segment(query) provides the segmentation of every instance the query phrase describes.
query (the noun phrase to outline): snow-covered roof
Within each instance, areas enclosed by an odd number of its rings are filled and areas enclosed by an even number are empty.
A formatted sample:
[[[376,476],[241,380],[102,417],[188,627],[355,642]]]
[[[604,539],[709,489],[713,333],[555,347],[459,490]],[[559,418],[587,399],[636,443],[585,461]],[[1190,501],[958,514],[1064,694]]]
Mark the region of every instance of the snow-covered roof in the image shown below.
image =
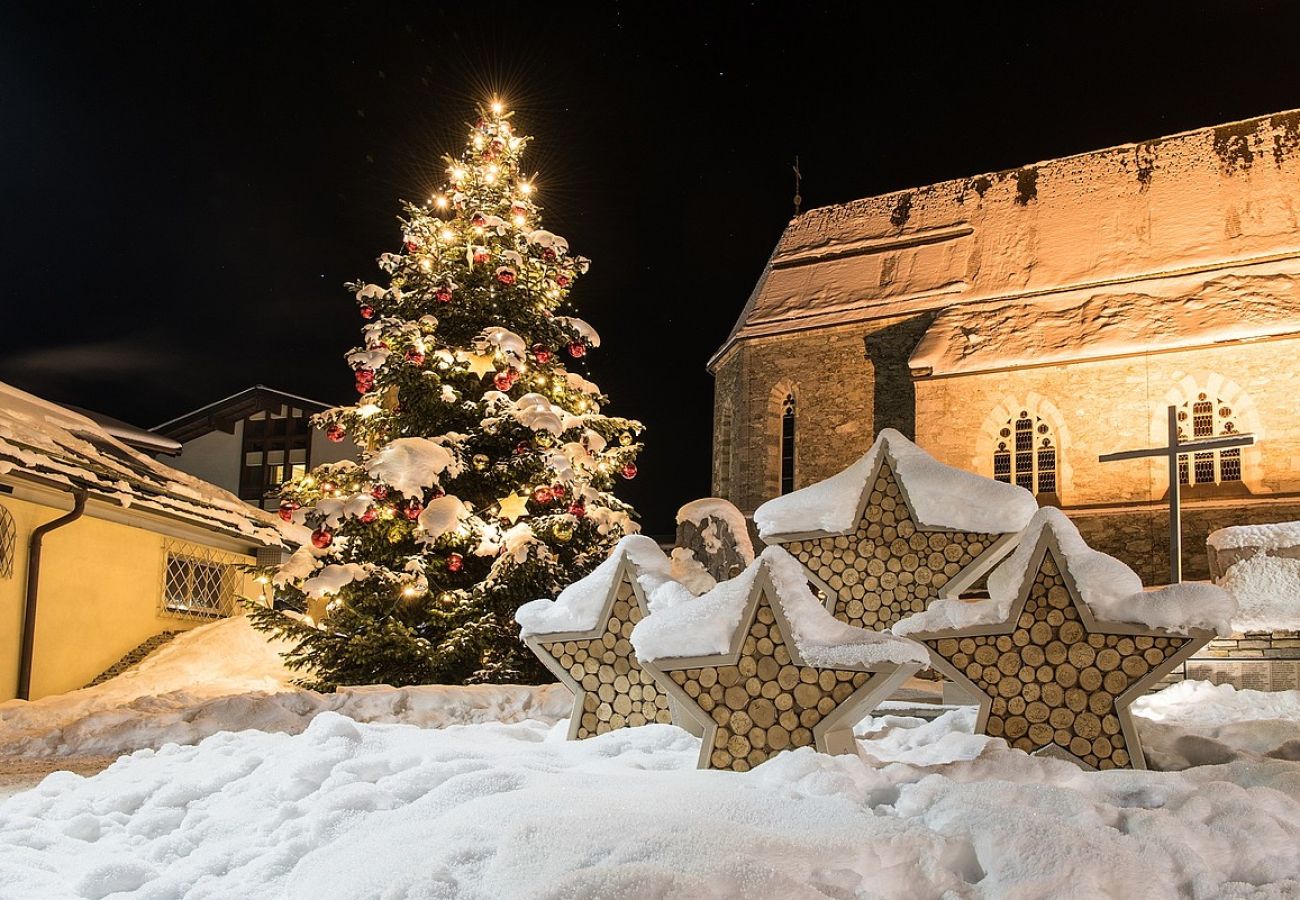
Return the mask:
[[[1027,526],[1015,551],[987,577],[989,599],[970,602],[958,599],[938,599],[924,611],[899,621],[892,629],[896,635],[909,635],[1006,622],[1026,580],[1037,575],[1028,569],[1038,553],[1045,531],[1051,534],[1065,559],[1059,561],[1069,572],[1081,600],[1096,618],[1105,622],[1131,623],[1181,633],[1198,628],[1229,635],[1237,604],[1225,591],[1208,583],[1180,583],[1156,590],[1145,591],[1138,575],[1124,563],[1088,546],[1072,522],[1058,508],[1046,507],[1039,510]]]
[[[805,212],[788,223],[727,339],[709,362],[714,368],[735,343],[751,338],[938,310],[962,302],[1041,297],[1057,292],[1114,285],[1116,291],[1132,290],[1130,282],[1253,265],[1263,260],[1294,258],[1300,246],[1292,215],[1300,198],[1300,154],[1294,136],[1300,123],[1300,110],[1261,117],[889,193]]]
[[[149,430],[183,442],[188,441],[259,411],[287,405],[304,409],[309,412],[322,412],[330,408],[329,404],[258,384],[164,422]]]
[[[137,449],[147,453],[159,453],[172,456],[180,454],[183,448],[181,443],[171,438],[131,424],[111,416],[68,404],[65,408],[88,417],[97,423],[112,436]]]
[[[1300,272],[1279,272],[1271,274],[1229,275],[1188,285],[1150,284],[1149,288],[1175,288],[1168,296],[1136,292],[1076,291],[1050,297],[956,305],[944,311],[934,320],[909,360],[912,373],[919,376],[942,376],[1203,346],[1224,342],[1300,334]]]
[[[881,452],[886,453],[916,517],[925,526],[983,533],[1010,533],[1022,530],[1038,507],[1032,495],[1023,488],[986,478],[940,463],[893,428],[882,430],[865,456],[832,477],[763,503],[755,512],[754,519],[762,538],[810,532],[843,533],[855,528],[867,490],[881,462]]]
[[[805,664],[817,666],[874,666],[882,664],[926,663],[929,658],[921,645],[889,635],[853,627],[834,619],[810,589],[801,564],[780,547],[769,547],[741,574],[688,601],[652,609],[652,614],[637,624],[630,639],[640,661],[717,655],[729,652],[754,591],[769,585],[792,632],[791,636]]]
[[[84,489],[94,498],[185,520],[200,526],[270,546],[281,544],[284,538],[298,539],[276,516],[250,506],[223,489],[165,465],[129,447],[91,419],[0,382],[0,475]]]

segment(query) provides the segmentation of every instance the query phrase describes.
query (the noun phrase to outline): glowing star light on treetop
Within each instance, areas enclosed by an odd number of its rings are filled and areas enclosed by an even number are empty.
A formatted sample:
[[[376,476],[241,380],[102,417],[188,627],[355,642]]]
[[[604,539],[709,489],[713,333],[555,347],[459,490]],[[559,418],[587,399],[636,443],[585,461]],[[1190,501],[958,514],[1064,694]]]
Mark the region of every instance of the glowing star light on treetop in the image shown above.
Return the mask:
[[[603,414],[610,400],[584,375],[585,356],[600,347],[598,334],[571,310],[573,291],[590,264],[544,225],[533,173],[521,164],[530,139],[515,128],[505,104],[495,99],[477,114],[462,153],[443,162],[447,180],[424,195],[428,202],[405,207],[397,248],[378,257],[385,280],[353,284],[363,343],[348,354],[359,403],[320,413],[316,424],[329,435],[353,440],[360,458],[318,467],[282,489],[280,512],[316,536],[276,577],[276,606],[294,613],[307,609],[303,584],[324,566],[355,566],[355,577],[333,595],[328,608],[312,623],[270,608],[253,613],[257,623],[295,643],[290,662],[312,671],[310,685],[534,680],[544,671],[512,635],[514,612],[522,602],[555,594],[604,560],[622,536],[637,531],[633,510],[612,493],[617,482],[635,473],[641,423]]]

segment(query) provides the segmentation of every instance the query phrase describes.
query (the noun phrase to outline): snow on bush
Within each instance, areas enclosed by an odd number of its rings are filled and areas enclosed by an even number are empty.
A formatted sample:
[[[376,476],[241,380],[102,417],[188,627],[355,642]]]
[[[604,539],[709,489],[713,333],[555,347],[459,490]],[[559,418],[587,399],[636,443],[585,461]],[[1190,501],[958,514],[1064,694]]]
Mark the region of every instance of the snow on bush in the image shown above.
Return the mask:
[[[1184,583],[1146,592],[1138,575],[1120,561],[1088,546],[1072,522],[1058,508],[1046,507],[1036,512],[1023,532],[1016,550],[987,576],[989,599],[971,602],[958,599],[937,599],[925,611],[905,618],[894,626],[894,634],[904,635],[1004,622],[1029,573],[1043,531],[1051,531],[1065,559],[1060,562],[1070,571],[1081,599],[1099,620],[1131,623],[1183,633],[1197,627],[1229,635],[1236,605],[1231,596],[1212,584]]]
[[[1278,523],[1231,526],[1215,530],[1207,538],[1207,543],[1218,550],[1237,549],[1248,547],[1277,550],[1292,547],[1300,547],[1300,522],[1283,522]]]
[[[657,724],[568,743],[544,723],[486,724],[430,730],[398,725],[364,725],[332,713],[320,714],[302,734],[224,733],[193,746],[139,752],[91,778],[56,772],[35,789],[0,803],[0,892],[17,897],[103,897],[119,891],[146,897],[556,897],[681,898],[712,897],[1164,897],[1293,896],[1300,892],[1300,856],[1294,852],[1300,813],[1300,766],[1247,753],[1227,764],[1172,773],[1117,771],[1089,774],[1064,761],[1029,757],[997,739],[965,734],[970,714],[957,710],[934,722],[886,716],[864,723],[863,760],[796,749],[743,774],[695,770],[698,741],[679,728]]]
[[[1010,533],[1022,530],[1038,507],[1031,493],[1022,488],[983,477],[942,464],[894,429],[883,429],[868,452],[845,470],[820,482],[768,501],[756,509],[754,519],[761,537],[808,532],[844,532],[853,528],[864,489],[875,471],[883,446],[894,461],[896,477],[902,482],[919,522],[929,526],[988,533]]]

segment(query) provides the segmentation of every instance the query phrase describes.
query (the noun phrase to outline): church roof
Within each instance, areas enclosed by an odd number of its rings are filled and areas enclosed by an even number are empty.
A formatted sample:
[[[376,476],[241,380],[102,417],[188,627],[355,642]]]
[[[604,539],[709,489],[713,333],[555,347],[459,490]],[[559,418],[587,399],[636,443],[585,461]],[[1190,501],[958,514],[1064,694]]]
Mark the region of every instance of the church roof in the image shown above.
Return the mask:
[[[1219,343],[1300,334],[1300,271],[1265,274],[1232,275],[1171,285],[1167,281],[1144,285],[1152,289],[1165,288],[1167,293],[1075,291],[1046,298],[961,304],[947,309],[938,315],[909,359],[913,376],[933,377],[1124,356],[1131,354],[1201,347]]]
[[[787,226],[727,340],[710,361],[711,369],[734,343],[750,338],[938,310],[968,301],[1040,302],[1053,294],[1086,288],[1136,291],[1135,283],[1199,272],[1209,279],[1229,268],[1279,259],[1300,259],[1300,233],[1292,220],[1300,199],[1300,109],[966,178],[956,179],[809,211],[793,219]]]

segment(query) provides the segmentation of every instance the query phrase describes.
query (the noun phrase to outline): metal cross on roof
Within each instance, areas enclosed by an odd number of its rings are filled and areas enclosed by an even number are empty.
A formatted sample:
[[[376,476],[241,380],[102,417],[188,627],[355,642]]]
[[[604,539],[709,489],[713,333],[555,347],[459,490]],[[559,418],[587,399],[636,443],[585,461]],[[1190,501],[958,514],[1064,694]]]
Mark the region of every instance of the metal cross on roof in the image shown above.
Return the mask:
[[[1168,406],[1168,445],[1163,447],[1124,451],[1099,456],[1099,461],[1104,462],[1157,457],[1167,457],[1169,472],[1170,535],[1170,583],[1182,582],[1181,511],[1180,496],[1179,457],[1194,453],[1241,447],[1253,445],[1254,437],[1250,435],[1237,435],[1190,441],[1179,441],[1176,406]]]

